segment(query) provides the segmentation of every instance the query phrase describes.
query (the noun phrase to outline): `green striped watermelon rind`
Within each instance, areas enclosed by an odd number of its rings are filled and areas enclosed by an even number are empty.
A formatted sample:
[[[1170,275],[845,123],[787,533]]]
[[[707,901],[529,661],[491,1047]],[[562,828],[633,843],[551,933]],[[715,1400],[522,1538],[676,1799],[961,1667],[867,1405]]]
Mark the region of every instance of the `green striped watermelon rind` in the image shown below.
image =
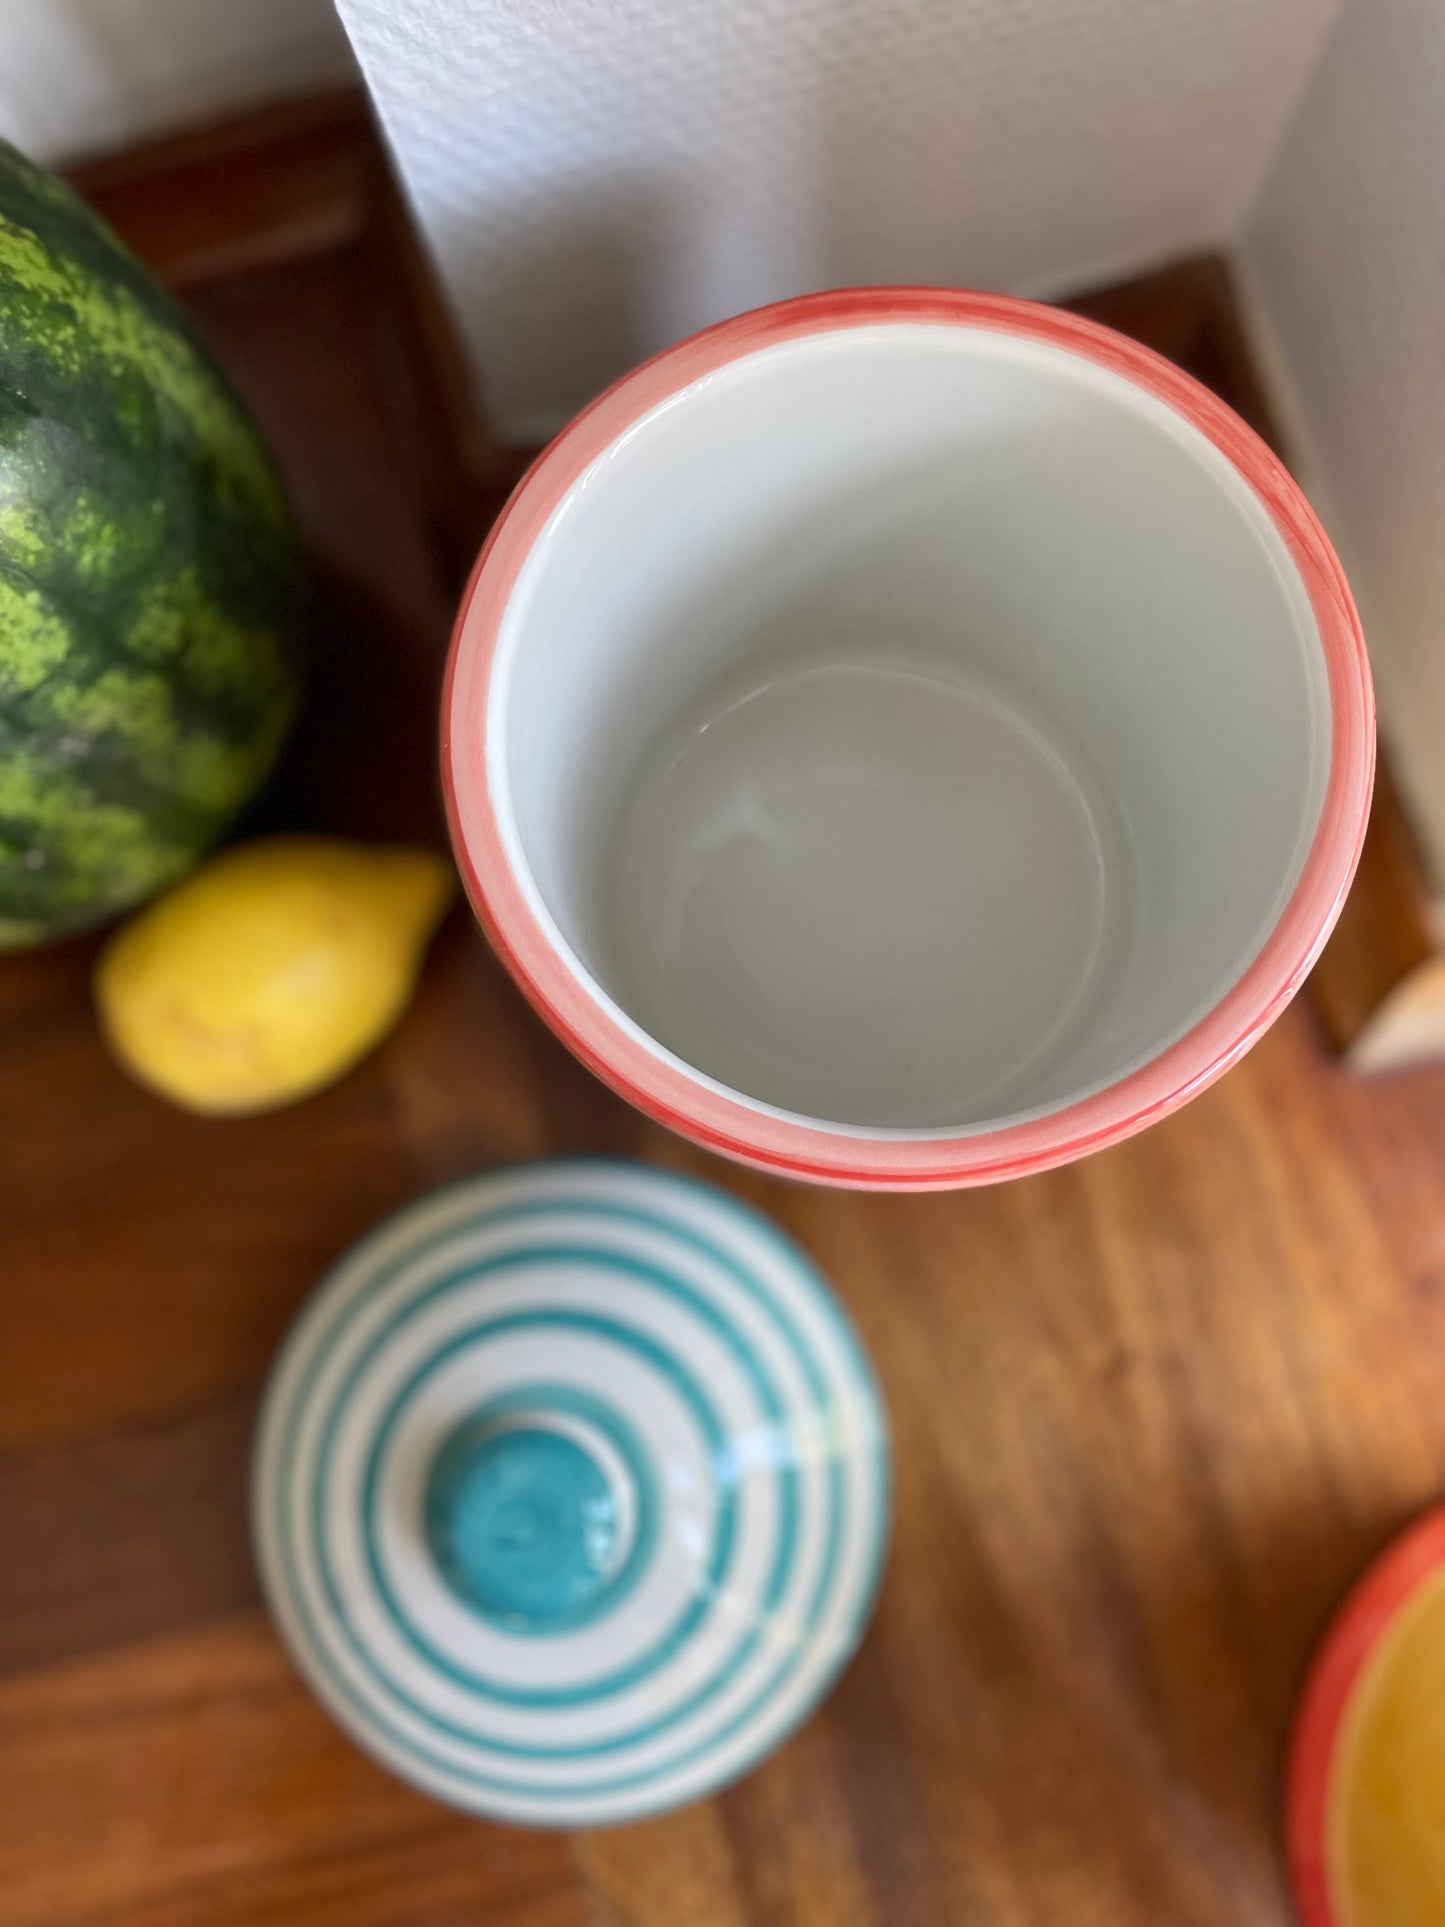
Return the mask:
[[[0,949],[38,942],[102,921],[180,877],[213,842],[270,771],[295,710],[304,597],[297,535],[275,465],[241,404],[171,299],[68,186],[0,142]]]

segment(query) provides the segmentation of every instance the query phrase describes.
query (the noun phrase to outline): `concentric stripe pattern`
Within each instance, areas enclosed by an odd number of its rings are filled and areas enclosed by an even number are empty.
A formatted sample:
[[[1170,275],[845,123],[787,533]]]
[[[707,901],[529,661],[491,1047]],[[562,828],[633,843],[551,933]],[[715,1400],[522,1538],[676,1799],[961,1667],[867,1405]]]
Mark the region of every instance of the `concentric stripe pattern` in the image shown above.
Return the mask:
[[[315,1693],[358,1742],[407,1780],[466,1810],[537,1825],[580,1826],[633,1819],[705,1794],[751,1768],[816,1706],[862,1634],[881,1568],[889,1521],[886,1427],[870,1368],[844,1313],[802,1254],[765,1220],[721,1191],[641,1166],[583,1161],[537,1165],[478,1178],[426,1197],[384,1224],[340,1263],[301,1315],[276,1365],[263,1411],[253,1468],[253,1530],[263,1582],[278,1628]]]

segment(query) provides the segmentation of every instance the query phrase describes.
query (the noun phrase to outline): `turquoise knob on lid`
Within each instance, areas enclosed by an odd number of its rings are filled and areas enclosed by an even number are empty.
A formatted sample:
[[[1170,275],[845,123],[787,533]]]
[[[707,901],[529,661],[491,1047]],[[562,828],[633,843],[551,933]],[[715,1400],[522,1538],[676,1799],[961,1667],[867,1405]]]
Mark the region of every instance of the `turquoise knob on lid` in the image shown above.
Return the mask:
[[[540,1633],[573,1629],[612,1605],[650,1552],[657,1521],[657,1499],[644,1446],[621,1414],[575,1385],[556,1384],[521,1387],[466,1418],[445,1437],[428,1475],[423,1510],[423,1532],[431,1556],[457,1598],[477,1613],[515,1631]]]
[[[442,1572],[459,1595],[489,1617],[544,1626],[572,1619],[605,1589],[617,1539],[617,1503],[603,1470],[579,1443],[561,1433],[522,1421],[499,1426],[465,1427],[445,1443],[429,1480],[425,1516],[427,1540]]]

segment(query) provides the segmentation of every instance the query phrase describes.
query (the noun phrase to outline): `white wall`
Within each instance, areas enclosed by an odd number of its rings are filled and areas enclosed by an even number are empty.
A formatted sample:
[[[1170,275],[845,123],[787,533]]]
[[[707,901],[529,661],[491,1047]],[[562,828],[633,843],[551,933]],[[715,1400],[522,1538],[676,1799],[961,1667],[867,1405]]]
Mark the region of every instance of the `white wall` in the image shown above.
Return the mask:
[[[38,159],[53,162],[95,154],[256,101],[298,93],[355,75],[354,62],[331,0],[0,0],[0,134]]]
[[[1284,381],[1319,507],[1332,526],[1361,606],[1379,688],[1382,724],[1439,886],[1445,889],[1445,4],[1440,0],[1350,0],[1273,170],[1244,241],[1243,265]]]
[[[1235,236],[1326,36],[1337,0],[830,0],[337,0],[469,337],[492,416],[504,437],[534,440],[639,357],[720,316],[794,292],[850,282],[920,280],[1042,292],[1072,289]]]

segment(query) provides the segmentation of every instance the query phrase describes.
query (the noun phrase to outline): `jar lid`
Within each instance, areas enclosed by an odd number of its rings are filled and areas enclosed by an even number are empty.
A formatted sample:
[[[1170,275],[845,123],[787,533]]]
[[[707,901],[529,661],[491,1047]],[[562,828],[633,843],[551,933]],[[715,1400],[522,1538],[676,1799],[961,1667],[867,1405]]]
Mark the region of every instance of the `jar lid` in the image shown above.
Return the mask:
[[[484,1175],[424,1197],[381,1225],[336,1266],[300,1315],[272,1372],[253,1465],[253,1533],[264,1589],[279,1631],[311,1688],[356,1741],[405,1779],[460,1808],[515,1822],[572,1827],[634,1819],[709,1793],[752,1768],[818,1705],[866,1626],[884,1556],[889,1514],[886,1420],[867,1357],[840,1306],[805,1256],[763,1217],[715,1188],[635,1164],[565,1161]]]

